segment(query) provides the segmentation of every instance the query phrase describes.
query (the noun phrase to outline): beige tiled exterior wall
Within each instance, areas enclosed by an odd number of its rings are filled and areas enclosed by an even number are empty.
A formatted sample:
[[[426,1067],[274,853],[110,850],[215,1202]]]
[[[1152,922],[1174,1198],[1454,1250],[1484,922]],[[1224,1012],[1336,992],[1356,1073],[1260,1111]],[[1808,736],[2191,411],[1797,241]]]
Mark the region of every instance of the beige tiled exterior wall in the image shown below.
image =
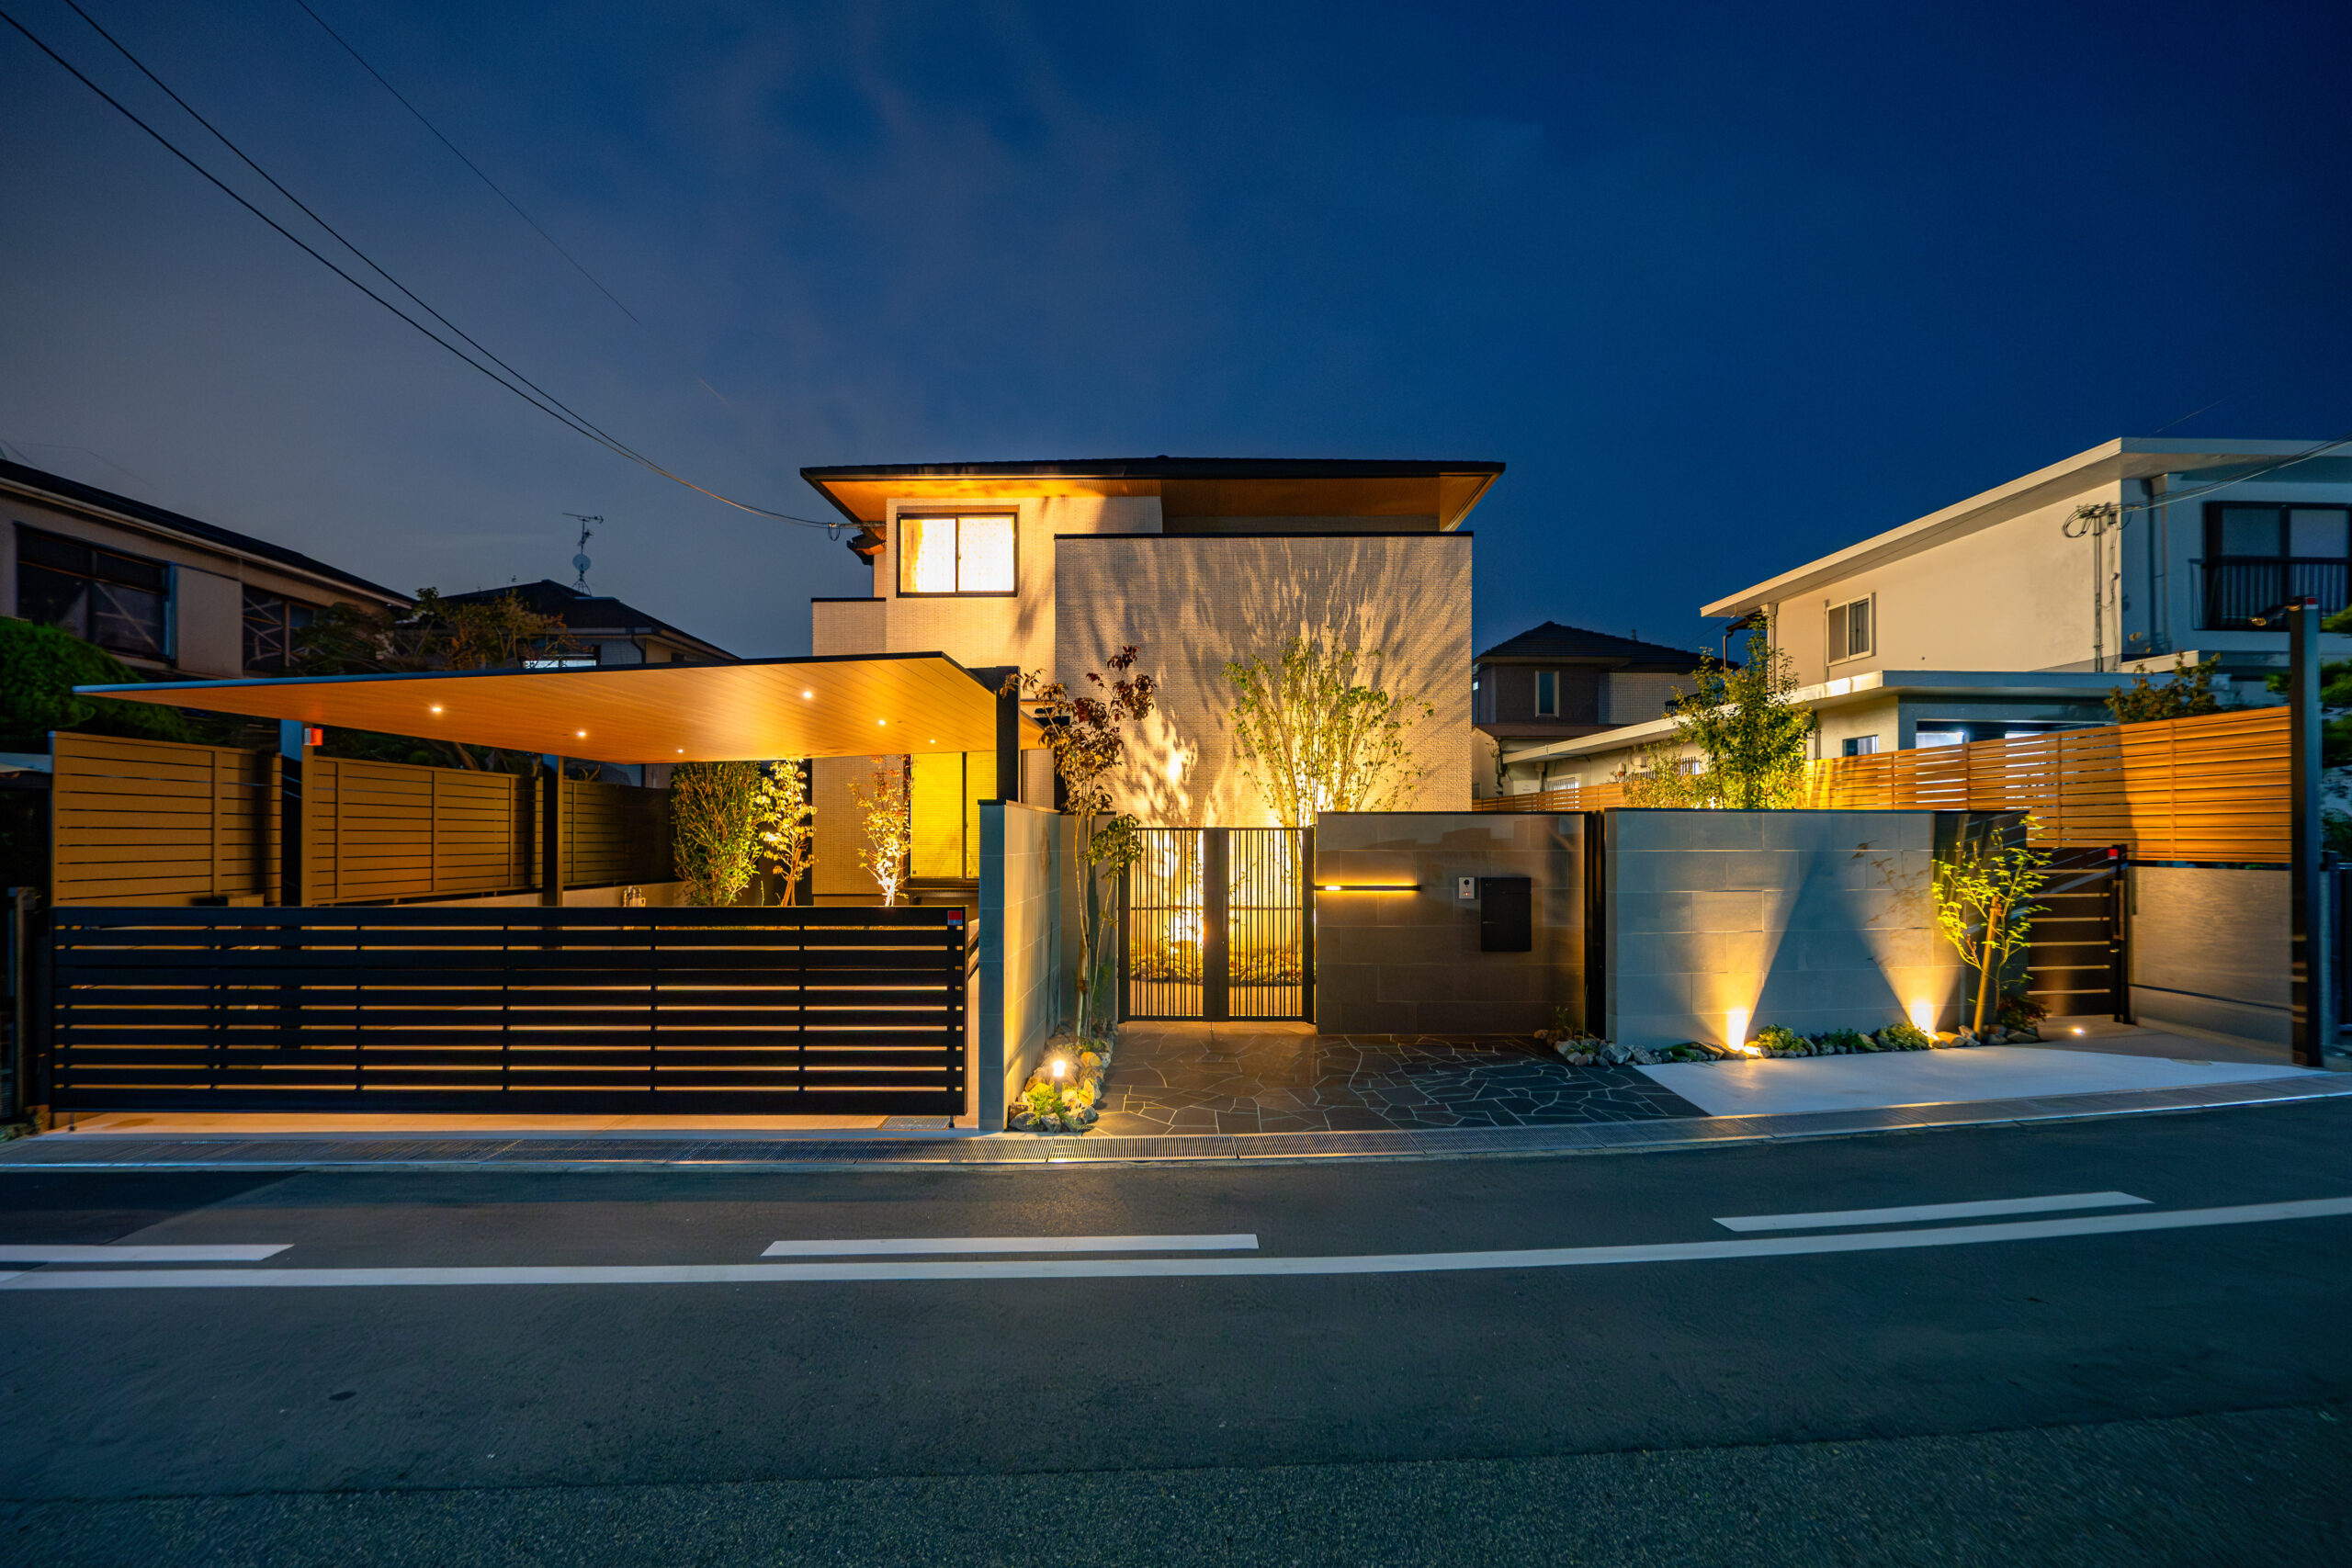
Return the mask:
[[[1160,681],[1159,708],[1147,727],[1144,747],[1120,785],[1121,807],[1148,824],[1178,826],[1267,826],[1273,817],[1236,755],[1225,662],[1256,653],[1273,657],[1291,635],[1322,632],[1363,650],[1379,650],[1377,683],[1434,714],[1415,723],[1408,740],[1425,774],[1400,810],[1467,810],[1471,797],[1470,635],[1472,540],[1467,535],[1392,535],[1376,536],[1177,536],[1063,539],[1059,550],[1056,667],[1064,682],[1081,682],[1126,643],[1140,649],[1138,666]]]

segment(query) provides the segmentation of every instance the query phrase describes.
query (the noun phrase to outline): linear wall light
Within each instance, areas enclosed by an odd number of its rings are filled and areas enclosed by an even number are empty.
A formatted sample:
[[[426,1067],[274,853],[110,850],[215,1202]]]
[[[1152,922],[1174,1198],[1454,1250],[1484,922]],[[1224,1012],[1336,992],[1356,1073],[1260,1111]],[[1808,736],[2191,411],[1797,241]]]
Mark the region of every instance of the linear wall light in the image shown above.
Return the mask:
[[[1421,884],[1380,884],[1376,885],[1317,885],[1317,891],[1341,892],[1421,892]]]

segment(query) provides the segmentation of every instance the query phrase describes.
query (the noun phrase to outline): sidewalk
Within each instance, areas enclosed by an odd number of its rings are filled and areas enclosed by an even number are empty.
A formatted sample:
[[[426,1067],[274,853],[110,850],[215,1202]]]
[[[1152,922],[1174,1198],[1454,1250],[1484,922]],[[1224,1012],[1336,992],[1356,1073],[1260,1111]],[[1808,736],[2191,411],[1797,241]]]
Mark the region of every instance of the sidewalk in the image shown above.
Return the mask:
[[[1618,1152],[2298,1102],[2352,1096],[2352,1074],[2307,1071],[2260,1053],[2224,1045],[2101,1021],[2053,1021],[2048,1044],[1604,1070],[1570,1066],[1526,1042],[1491,1037],[1320,1038],[1304,1025],[1132,1025],[1114,1063],[1101,1125],[1083,1136],[1044,1136],[928,1126],[929,1118],[442,1117],[103,1113],[43,1136],[0,1145],[0,1170],[104,1168],[779,1169],[1301,1160],[1494,1157]]]

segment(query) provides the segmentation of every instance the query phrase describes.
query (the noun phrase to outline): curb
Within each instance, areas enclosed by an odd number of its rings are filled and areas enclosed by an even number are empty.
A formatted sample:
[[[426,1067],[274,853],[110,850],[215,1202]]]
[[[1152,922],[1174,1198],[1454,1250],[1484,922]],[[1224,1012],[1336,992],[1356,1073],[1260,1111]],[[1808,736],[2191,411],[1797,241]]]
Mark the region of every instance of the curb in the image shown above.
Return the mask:
[[[771,1137],[760,1141],[678,1137],[334,1139],[307,1135],[160,1138],[53,1134],[0,1145],[0,1171],[124,1169],[538,1171],[1023,1168],[1058,1165],[1204,1164],[1263,1165],[1336,1159],[1416,1160],[1668,1152],[1691,1148],[2300,1103],[2352,1096],[2352,1081],[2281,1078],[2211,1086],[1745,1117],[1684,1117],[1533,1127],[1340,1133],[1133,1136],[998,1134],[897,1139]]]

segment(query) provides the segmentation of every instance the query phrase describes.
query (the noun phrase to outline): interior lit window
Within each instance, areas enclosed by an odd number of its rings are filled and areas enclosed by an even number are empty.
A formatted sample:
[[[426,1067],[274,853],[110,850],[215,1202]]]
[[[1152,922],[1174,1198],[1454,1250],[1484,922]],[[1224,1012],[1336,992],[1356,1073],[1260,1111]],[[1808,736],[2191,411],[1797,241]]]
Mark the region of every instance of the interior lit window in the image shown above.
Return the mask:
[[[995,513],[959,516],[902,515],[899,519],[899,592],[903,594],[1011,594],[1016,591],[1015,519],[1012,514]]]

